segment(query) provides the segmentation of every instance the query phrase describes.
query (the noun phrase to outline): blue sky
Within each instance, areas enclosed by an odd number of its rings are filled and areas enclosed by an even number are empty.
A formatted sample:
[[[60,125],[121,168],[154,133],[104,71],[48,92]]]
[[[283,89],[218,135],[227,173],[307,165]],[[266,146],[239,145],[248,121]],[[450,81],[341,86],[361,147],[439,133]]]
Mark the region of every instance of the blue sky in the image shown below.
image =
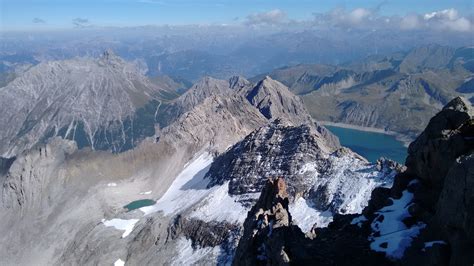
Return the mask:
[[[172,24],[234,23],[245,20],[248,15],[278,9],[286,13],[290,19],[310,19],[313,13],[324,13],[336,8],[342,7],[348,9],[381,7],[379,11],[382,15],[405,15],[411,13],[421,14],[451,8],[457,9],[463,15],[471,13],[473,8],[473,0],[397,0],[381,1],[365,0],[361,1],[315,0],[179,0],[38,0],[0,0],[0,7],[1,11],[0,26],[2,30],[54,28],[71,28],[78,25],[113,26],[126,26]]]

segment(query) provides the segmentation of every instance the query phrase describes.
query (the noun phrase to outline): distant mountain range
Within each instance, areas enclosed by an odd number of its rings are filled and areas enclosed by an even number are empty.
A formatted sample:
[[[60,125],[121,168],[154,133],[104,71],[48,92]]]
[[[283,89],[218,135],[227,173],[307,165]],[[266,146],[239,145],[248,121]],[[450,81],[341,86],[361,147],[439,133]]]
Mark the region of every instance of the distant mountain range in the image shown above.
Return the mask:
[[[406,53],[397,53],[387,56],[374,56],[362,61],[358,61],[339,66],[323,65],[301,65],[279,69],[249,80],[257,80],[266,74],[288,86],[290,90],[301,97],[313,118],[319,121],[326,121],[368,127],[373,127],[395,132],[412,139],[420,133],[427,124],[429,119],[433,115],[452,98],[459,95],[464,96],[474,103],[474,94],[472,94],[474,54],[474,47],[465,47],[457,49],[445,46],[435,45],[430,45],[416,48]]]
[[[2,48],[0,52],[0,73],[9,72],[22,72],[24,67],[48,61],[72,59],[76,57],[98,57],[107,48],[113,49],[119,56],[140,66],[141,73],[151,77],[164,75],[196,82],[205,75],[226,80],[235,75],[250,77],[282,67],[303,64],[324,64],[339,65],[349,61],[359,61],[371,55],[387,55],[401,51],[405,52],[411,49],[435,43],[457,47],[473,45],[470,34],[463,32],[412,30],[395,31],[387,29],[368,30],[335,28],[331,29],[312,26],[283,29],[278,27],[243,27],[228,25],[186,25],[178,26],[119,28],[101,28],[78,29],[71,31],[40,32],[5,32],[2,36]]]

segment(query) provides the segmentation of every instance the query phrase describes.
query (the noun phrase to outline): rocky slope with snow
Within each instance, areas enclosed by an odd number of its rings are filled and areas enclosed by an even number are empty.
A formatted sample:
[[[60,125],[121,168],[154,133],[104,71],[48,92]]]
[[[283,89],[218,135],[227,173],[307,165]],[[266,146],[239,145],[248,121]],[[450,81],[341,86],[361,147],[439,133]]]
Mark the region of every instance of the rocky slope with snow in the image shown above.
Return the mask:
[[[372,190],[376,187],[390,185],[396,172],[395,167],[378,167],[373,164],[368,163],[365,159],[345,148],[327,146],[331,144],[315,130],[305,124],[297,127],[286,126],[277,120],[268,126],[258,129],[224,153],[217,157],[206,175],[210,180],[208,187],[228,183],[230,195],[239,196],[260,192],[268,178],[279,176],[284,177],[288,185],[288,192],[292,207],[297,208],[300,215],[298,219],[302,227],[307,230],[317,223],[318,226],[326,226],[335,213],[356,213],[361,211],[365,206]]]
[[[118,153],[81,148],[77,141],[64,139],[58,134],[17,155],[16,159],[1,159],[0,179],[2,183],[0,211],[3,215],[0,221],[0,243],[10,243],[0,250],[0,258],[5,264],[74,265],[110,264],[124,262],[128,264],[203,264],[230,263],[242,233],[242,226],[248,211],[259,196],[259,191],[268,176],[282,175],[292,182],[290,204],[299,227],[308,232],[315,226],[323,227],[338,213],[354,213],[365,207],[372,188],[391,184],[394,172],[389,163],[371,164],[351,151],[341,148],[336,138],[324,128],[309,119],[309,115],[299,99],[290,93],[286,86],[268,77],[254,85],[242,78],[236,77],[226,82],[205,78],[177,99],[165,104],[183,106],[169,121],[169,125],[156,131],[155,135],[137,142],[133,149]],[[124,208],[146,199],[155,203],[128,209]],[[153,114],[162,115],[165,107],[157,106]],[[118,95],[111,95],[111,102]]]
[[[368,206],[358,215],[336,215],[327,228],[314,228],[310,233],[305,234],[297,225],[290,204],[289,190],[290,183],[285,184],[284,179],[271,179],[264,184],[261,196],[248,215],[244,224],[244,233],[239,243],[233,263],[235,265],[294,264],[301,265],[312,263],[324,265],[471,265],[474,260],[472,230],[474,223],[472,216],[472,200],[474,196],[471,186],[474,179],[474,164],[472,159],[474,150],[473,111],[471,104],[462,98],[456,98],[450,102],[432,119],[423,133],[410,145],[406,171],[396,175],[392,188],[378,187],[373,191]]]

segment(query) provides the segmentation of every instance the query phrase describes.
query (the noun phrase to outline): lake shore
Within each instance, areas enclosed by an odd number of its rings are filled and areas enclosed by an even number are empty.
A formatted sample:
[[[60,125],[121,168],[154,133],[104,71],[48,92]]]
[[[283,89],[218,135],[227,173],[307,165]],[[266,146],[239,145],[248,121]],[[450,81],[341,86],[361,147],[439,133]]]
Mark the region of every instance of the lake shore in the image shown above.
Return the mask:
[[[392,131],[388,131],[384,129],[372,127],[368,127],[355,125],[351,124],[335,122],[325,121],[318,121],[321,125],[326,126],[331,126],[343,128],[352,129],[361,131],[377,133],[389,135],[394,136],[398,141],[402,142],[405,147],[406,147],[410,146],[408,145],[414,140],[409,137],[405,135]]]

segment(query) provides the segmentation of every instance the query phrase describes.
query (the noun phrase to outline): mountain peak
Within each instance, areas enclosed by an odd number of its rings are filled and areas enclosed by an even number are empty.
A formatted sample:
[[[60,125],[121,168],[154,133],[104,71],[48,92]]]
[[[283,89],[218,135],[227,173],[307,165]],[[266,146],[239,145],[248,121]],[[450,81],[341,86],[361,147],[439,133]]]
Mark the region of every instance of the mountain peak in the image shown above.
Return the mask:
[[[471,104],[464,98],[460,96],[458,96],[452,100],[445,106],[444,106],[443,110],[449,110],[447,109],[458,111],[469,113],[472,112]]]
[[[99,62],[105,64],[115,66],[125,65],[125,61],[120,57],[115,54],[112,49],[109,48],[104,51],[99,59]]]
[[[2,89],[0,93],[0,102],[1,110],[4,115],[0,119],[0,123],[10,125],[9,129],[0,133],[0,153],[9,156],[13,156],[52,136],[60,136],[80,141],[80,147],[89,146],[95,149],[99,149],[119,151],[132,146],[130,142],[132,138],[122,138],[127,134],[134,134],[131,130],[124,133],[120,125],[124,121],[133,117],[137,110],[143,107],[156,97],[160,89],[137,71],[133,66],[108,50],[97,60],[82,58],[45,63],[31,68]],[[133,137],[134,141],[139,139],[138,135]],[[17,121],[11,124],[7,121]],[[106,138],[104,131],[108,134]]]
[[[250,103],[260,110],[261,113],[268,119],[274,120],[278,118],[288,120],[296,125],[305,124],[303,123],[311,124],[311,120],[308,113],[300,99],[292,93],[289,90],[284,84],[274,80],[267,76],[254,87],[245,92],[245,96]]]
[[[241,76],[234,76],[229,79],[229,84],[230,88],[234,90],[237,89],[241,89],[252,86],[252,83],[243,77]]]

